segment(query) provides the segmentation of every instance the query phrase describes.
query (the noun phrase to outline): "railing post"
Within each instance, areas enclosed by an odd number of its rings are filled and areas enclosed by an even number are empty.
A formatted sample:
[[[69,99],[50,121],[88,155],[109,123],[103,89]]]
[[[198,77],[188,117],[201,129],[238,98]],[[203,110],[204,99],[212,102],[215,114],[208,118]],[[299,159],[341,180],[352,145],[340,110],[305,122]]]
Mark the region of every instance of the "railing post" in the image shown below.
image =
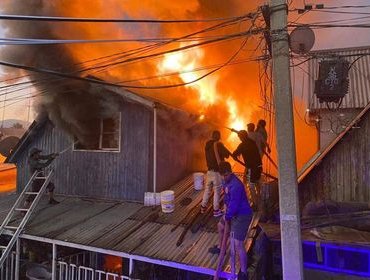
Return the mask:
[[[57,253],[57,246],[54,242],[52,245],[52,280],[56,280],[56,269]]]
[[[18,237],[17,242],[16,244],[15,242],[15,271],[14,278],[15,280],[19,280],[19,263],[21,255],[21,241]]]
[[[129,280],[131,280],[132,274],[133,276],[134,268],[134,261],[131,257],[129,260],[129,274],[128,276]]]

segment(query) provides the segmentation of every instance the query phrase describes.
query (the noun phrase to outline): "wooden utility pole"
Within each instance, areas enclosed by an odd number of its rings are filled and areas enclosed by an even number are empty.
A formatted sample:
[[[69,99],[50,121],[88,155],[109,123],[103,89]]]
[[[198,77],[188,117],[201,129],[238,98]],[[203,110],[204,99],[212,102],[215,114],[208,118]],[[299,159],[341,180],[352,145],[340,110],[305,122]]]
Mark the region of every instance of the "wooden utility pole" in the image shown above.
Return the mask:
[[[298,280],[303,279],[303,272],[302,251],[299,208],[297,176],[296,165],[296,154],[295,147],[291,84],[290,75],[290,63],[287,24],[287,18],[288,8],[285,0],[270,0],[270,15],[273,68],[274,99],[276,120],[278,160],[279,168],[278,172],[279,176],[279,202],[281,234],[282,263],[284,280]]]

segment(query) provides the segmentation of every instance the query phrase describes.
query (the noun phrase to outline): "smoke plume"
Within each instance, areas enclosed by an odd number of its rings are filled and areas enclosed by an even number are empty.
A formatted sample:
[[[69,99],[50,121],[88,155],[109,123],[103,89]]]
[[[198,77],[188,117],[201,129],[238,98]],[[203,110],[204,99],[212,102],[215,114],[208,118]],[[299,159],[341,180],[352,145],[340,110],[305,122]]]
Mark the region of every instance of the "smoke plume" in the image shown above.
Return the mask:
[[[99,65],[113,63],[119,58],[116,54],[120,53],[121,60],[136,57],[133,51],[144,46],[140,43],[128,43],[47,45],[43,46],[11,46],[4,48],[0,55],[0,59],[9,62],[81,76],[91,75],[102,80],[129,85],[144,86],[158,86],[185,82],[180,75],[167,76],[158,74],[163,60],[163,56],[138,61],[134,63],[116,64],[97,69]],[[262,117],[268,119],[268,123],[272,125],[270,113],[260,108],[265,104],[260,94],[258,62],[237,64],[225,67],[203,79],[204,83],[166,89],[134,89],[139,94],[151,97],[195,114],[204,115],[204,122],[219,127],[228,127],[233,125],[230,121],[230,117],[243,120],[243,125]],[[116,0],[67,1],[57,0],[3,0],[0,4],[0,9],[3,14],[98,18],[147,19],[184,19],[225,18],[239,16],[256,10],[261,1],[230,0],[183,0],[179,1],[163,0],[120,1]],[[60,78],[29,72],[30,78],[39,92],[37,107],[38,112],[45,113],[58,126],[64,129],[84,143],[88,145],[90,135],[95,134],[99,117],[117,111],[117,97],[112,95],[107,96],[100,90],[86,82]],[[80,23],[24,21],[5,21],[7,38],[68,39],[168,38],[179,37],[212,26],[214,22],[170,24],[104,23]],[[261,54],[255,49],[260,45],[261,37],[257,36],[250,39],[247,45],[241,48],[244,39],[231,40],[198,48],[202,53],[194,67],[198,67],[223,64],[236,53],[239,60],[248,60]],[[250,22],[245,22],[216,31],[199,35],[210,37],[245,31],[252,26]],[[142,54],[151,54],[155,51],[163,51],[182,46],[179,42],[159,49],[153,49]],[[194,50],[185,50],[181,54],[195,58]],[[23,74],[20,70],[7,68],[8,72]],[[230,110],[231,103],[235,105],[234,112]],[[150,80],[142,77],[156,77]],[[206,73],[204,69],[198,75]]]

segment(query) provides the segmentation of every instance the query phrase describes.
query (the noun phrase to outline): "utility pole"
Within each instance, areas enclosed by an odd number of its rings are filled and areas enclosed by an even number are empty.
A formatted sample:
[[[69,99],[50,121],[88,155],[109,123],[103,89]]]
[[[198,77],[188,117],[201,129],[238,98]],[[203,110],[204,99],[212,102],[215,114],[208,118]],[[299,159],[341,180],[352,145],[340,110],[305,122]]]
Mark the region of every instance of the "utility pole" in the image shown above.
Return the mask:
[[[298,191],[296,164],[296,158],[292,102],[292,94],[290,74],[290,66],[289,49],[287,25],[287,18],[288,8],[286,4],[286,0],[270,0],[270,16],[273,69],[274,98],[277,135],[277,145],[279,169],[279,202],[281,234],[282,263],[284,280],[299,280],[303,279],[302,249],[300,223]]]

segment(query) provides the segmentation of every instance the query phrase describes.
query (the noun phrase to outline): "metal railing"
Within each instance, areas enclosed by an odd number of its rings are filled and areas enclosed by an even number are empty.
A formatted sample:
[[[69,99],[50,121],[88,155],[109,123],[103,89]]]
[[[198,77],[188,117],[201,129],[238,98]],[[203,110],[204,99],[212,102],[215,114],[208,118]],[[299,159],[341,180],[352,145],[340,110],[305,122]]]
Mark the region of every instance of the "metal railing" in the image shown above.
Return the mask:
[[[79,266],[62,261],[59,261],[58,264],[59,272],[58,276],[58,280],[135,280],[127,276],[121,275],[115,273],[107,272],[83,266]]]
[[[7,258],[4,263],[0,268],[0,279],[3,280],[15,280],[16,278],[16,252],[12,251]],[[1,256],[4,250],[2,249],[0,249],[1,254],[0,255]]]

